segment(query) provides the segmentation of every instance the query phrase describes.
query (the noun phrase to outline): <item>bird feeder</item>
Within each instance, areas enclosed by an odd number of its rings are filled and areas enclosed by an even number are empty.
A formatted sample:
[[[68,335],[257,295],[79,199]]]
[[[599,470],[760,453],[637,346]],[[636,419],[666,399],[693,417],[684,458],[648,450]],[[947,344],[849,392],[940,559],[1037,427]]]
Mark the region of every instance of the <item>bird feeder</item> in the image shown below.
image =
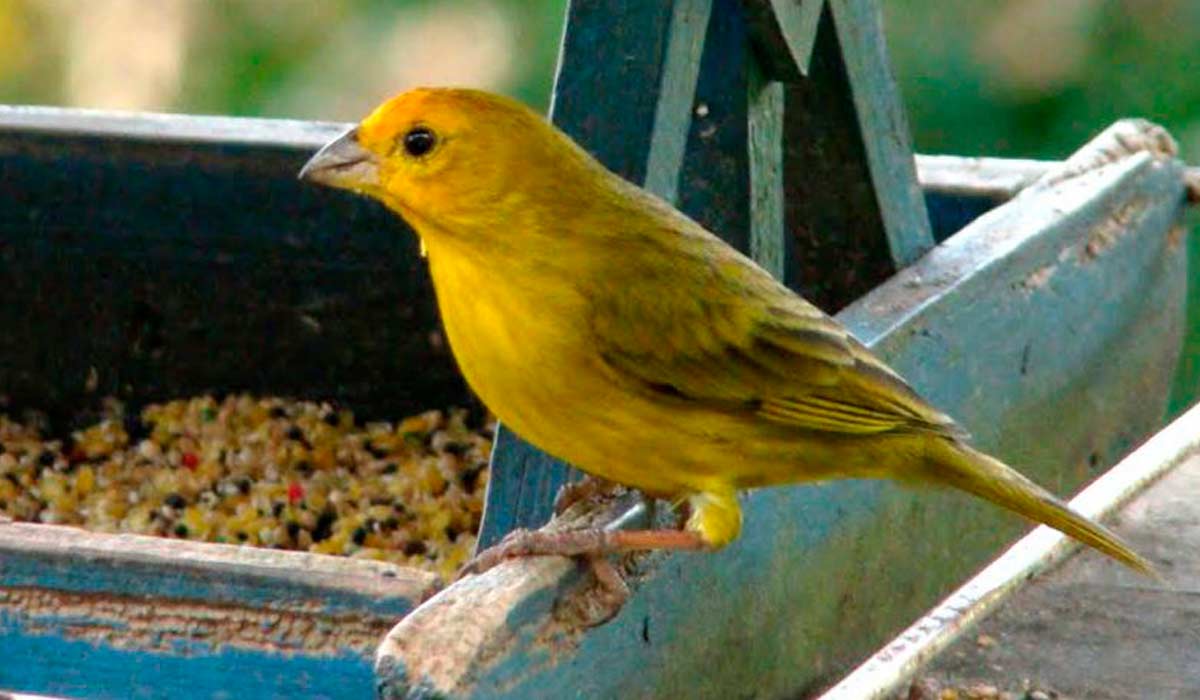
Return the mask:
[[[1119,121],[1062,162],[916,156],[888,65],[877,3],[871,0],[571,0],[550,117],[611,169],[663,196],[840,320],[929,399],[972,431],[975,442],[1059,493],[1070,493],[1161,425],[1185,329],[1184,171],[1168,134],[1145,121]],[[591,615],[588,573],[566,558],[512,561],[443,589],[423,570],[329,556],[88,532],[51,525],[0,523],[0,689],[79,697],[770,697],[819,690],[904,627],[1022,531],[1016,518],[957,494],[911,493],[891,483],[854,481],[746,493],[742,539],[719,553],[646,555],[633,562],[630,600],[609,620]],[[372,202],[296,182],[298,167],[344,125],[263,120],[106,114],[54,109],[0,109],[0,285],[0,395],[67,420],[97,396],[114,395],[135,404],[217,390],[338,399],[364,416],[388,416],[471,400],[445,345],[417,241],[396,218]],[[573,473],[502,427],[497,437],[481,542],[547,522],[555,492]],[[642,512],[621,500],[594,516],[619,527]]]

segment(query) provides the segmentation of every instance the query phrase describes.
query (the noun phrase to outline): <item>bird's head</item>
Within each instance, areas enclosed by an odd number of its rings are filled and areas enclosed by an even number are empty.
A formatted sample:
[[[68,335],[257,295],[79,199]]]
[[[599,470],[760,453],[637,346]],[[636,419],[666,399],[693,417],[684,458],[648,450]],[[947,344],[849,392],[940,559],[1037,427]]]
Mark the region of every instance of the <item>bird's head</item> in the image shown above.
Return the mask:
[[[442,230],[480,229],[511,218],[540,203],[557,201],[564,169],[587,157],[539,115],[515,100],[477,90],[421,87],[386,101],[354,128],[321,149],[302,169],[300,178],[333,187],[355,191],[377,199],[400,214],[423,236]]]

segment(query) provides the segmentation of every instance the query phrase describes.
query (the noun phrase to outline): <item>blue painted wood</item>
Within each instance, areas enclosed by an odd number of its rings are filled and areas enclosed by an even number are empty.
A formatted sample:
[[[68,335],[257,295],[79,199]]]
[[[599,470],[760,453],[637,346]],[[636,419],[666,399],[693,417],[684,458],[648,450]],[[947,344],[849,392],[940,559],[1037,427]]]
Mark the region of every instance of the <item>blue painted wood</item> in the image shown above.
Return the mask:
[[[824,0],[743,0],[753,32],[758,59],[767,77],[773,81],[796,82],[808,74],[820,18],[825,6]]]
[[[857,118],[858,132],[862,137],[869,171],[891,257],[898,269],[910,264],[934,246],[930,227],[916,179],[911,136],[897,86],[891,70],[882,23],[882,11],[878,0],[828,0]]]
[[[892,635],[995,552],[1023,527],[1014,517],[962,494],[908,491],[890,482],[857,481],[757,491],[746,495],[743,538],[719,553],[656,555],[638,561],[634,595],[614,620],[598,628],[581,629],[563,612],[588,600],[578,593],[579,570],[561,559],[545,558],[510,563],[448,589],[398,624],[380,650],[385,697],[401,697],[415,687],[450,698],[681,697],[793,696],[816,690]],[[1184,205],[1179,165],[1162,154],[1135,153],[1028,191],[984,216],[840,314],[839,318],[928,397],[974,431],[976,442],[1061,494],[1072,490],[1156,428],[1162,419],[1182,331],[1186,270],[1181,237],[1173,234]],[[1086,157],[1123,151],[1111,132],[1087,150]]]
[[[327,556],[132,536],[100,535],[63,527],[0,523],[0,659],[0,688],[78,697],[145,698],[293,697],[362,698],[373,691],[371,661],[378,638],[435,583],[431,574],[399,566]]]
[[[750,250],[750,180],[749,173],[748,72],[751,63],[745,17],[738,0],[714,0],[699,70],[677,203],[680,209],[739,250]]]
[[[783,104],[785,228],[791,237],[783,281],[821,308],[833,313],[858,298],[933,246],[929,222],[915,177],[911,141],[898,92],[890,73],[877,3],[872,0],[828,0],[821,15],[807,77],[786,85]]]
[[[204,649],[181,648],[170,654],[123,650],[48,634],[44,628],[14,620],[0,612],[0,686],[6,690],[55,694],[70,698],[126,700],[136,698],[286,699],[299,698],[350,700],[370,699],[374,691],[371,654],[324,654],[311,656],[226,650],[216,655]]]
[[[548,455],[522,439],[500,424],[494,442],[483,513],[477,541],[477,552],[498,542],[511,530],[522,527],[536,527],[548,521],[553,513],[553,499],[563,485],[581,478],[582,474],[564,462]]]

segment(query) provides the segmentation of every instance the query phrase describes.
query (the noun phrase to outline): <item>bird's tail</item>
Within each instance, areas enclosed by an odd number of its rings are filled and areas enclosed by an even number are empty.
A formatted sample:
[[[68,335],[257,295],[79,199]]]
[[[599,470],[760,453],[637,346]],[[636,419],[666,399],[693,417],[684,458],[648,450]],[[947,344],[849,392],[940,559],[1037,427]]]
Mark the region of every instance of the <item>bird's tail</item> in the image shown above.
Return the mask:
[[[1074,511],[1066,504],[1047,491],[1002,462],[953,439],[935,440],[927,457],[927,479],[971,493],[1037,522],[1047,525],[1097,550],[1139,572],[1157,577],[1154,567],[1145,559],[1136,553],[1117,535],[1098,523]]]

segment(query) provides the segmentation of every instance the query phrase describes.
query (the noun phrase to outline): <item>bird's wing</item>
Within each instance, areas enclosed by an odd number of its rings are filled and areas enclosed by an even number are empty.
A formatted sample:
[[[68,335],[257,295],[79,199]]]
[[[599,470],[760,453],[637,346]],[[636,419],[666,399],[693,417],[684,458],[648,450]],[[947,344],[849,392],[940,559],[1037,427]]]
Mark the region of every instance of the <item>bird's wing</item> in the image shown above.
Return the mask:
[[[684,252],[669,264],[681,287],[651,296],[629,292],[612,296],[593,309],[592,330],[603,361],[618,375],[643,391],[667,400],[686,400],[724,411],[751,412],[770,421],[809,430],[853,434],[866,434],[908,429],[929,430],[951,434],[960,432],[952,420],[921,399],[904,381],[851,336],[843,326],[779,284],[747,260],[729,250],[710,248],[692,256]]]

